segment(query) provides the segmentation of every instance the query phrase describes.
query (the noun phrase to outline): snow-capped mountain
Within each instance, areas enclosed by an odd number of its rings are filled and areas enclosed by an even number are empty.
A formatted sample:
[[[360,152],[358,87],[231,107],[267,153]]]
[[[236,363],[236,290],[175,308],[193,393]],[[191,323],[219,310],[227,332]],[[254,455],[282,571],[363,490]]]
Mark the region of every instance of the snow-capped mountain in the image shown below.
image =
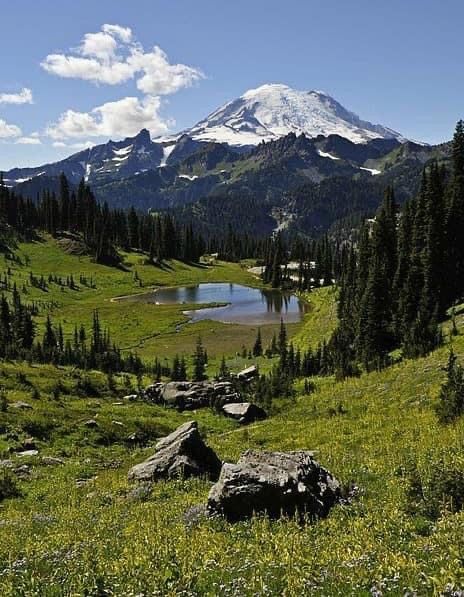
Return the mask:
[[[137,136],[118,141],[112,141],[84,150],[56,163],[47,164],[34,168],[16,168],[4,174],[5,184],[10,187],[27,182],[39,176],[45,179],[57,177],[62,171],[72,183],[78,183],[81,178],[93,186],[149,172],[165,166],[174,165],[211,142],[226,144],[236,151],[245,151],[264,141],[273,141],[292,133],[312,138],[337,135],[357,144],[365,144],[376,138],[406,141],[400,134],[388,128],[361,120],[358,116],[347,110],[331,97],[319,91],[301,92],[284,85],[268,84],[247,92],[237,99],[221,107],[191,128],[177,135],[152,140],[148,131],[144,128]]]
[[[192,138],[199,141],[212,141],[236,146],[255,145],[263,141],[275,140],[292,132],[310,137],[337,135],[344,137],[355,143],[364,143],[375,138],[405,140],[400,133],[388,128],[362,120],[355,114],[349,111],[327,94],[319,91],[298,91],[281,84],[268,84],[248,91],[240,97],[222,106],[186,132]]]

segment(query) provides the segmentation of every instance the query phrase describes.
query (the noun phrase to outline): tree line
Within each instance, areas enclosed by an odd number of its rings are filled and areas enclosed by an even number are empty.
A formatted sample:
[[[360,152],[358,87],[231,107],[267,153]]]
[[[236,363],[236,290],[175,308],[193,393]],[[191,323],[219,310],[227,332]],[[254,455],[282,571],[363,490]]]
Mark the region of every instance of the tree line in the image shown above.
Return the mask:
[[[357,243],[345,247],[343,251],[338,309],[339,325],[329,344],[333,370],[342,376],[355,373],[360,366],[368,370],[384,366],[391,361],[391,352],[398,347],[406,358],[425,355],[442,341],[440,326],[448,308],[462,299],[464,292],[464,158],[464,125],[461,120],[457,125],[452,144],[452,167],[450,172],[437,162],[433,162],[424,170],[420,192],[399,211],[392,187],[386,190],[384,200],[375,218],[362,224]]]

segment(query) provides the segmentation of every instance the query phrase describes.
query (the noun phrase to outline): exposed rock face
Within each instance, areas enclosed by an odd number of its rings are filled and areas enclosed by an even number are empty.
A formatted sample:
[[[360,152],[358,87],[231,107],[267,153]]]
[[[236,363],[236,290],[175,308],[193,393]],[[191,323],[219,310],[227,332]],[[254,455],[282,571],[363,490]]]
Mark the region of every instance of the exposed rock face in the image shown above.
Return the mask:
[[[213,450],[205,444],[199,433],[197,423],[192,421],[182,425],[172,433],[159,441],[156,445],[156,453],[145,461],[133,467],[129,472],[129,480],[144,482],[152,482],[162,479],[168,479],[182,477],[205,477],[214,481],[218,479],[222,463]]]
[[[245,424],[260,420],[267,418],[266,412],[258,406],[248,402],[241,403],[232,403],[224,405],[222,408],[223,413],[227,416],[238,420],[241,424]]]
[[[241,401],[241,397],[236,391],[232,383],[227,381],[217,382],[212,381],[198,382],[193,382],[184,381],[180,382],[156,383],[145,388],[144,394],[144,398],[152,402],[175,408],[181,411],[186,410],[191,410],[211,406],[221,406],[227,403]]]
[[[224,463],[218,482],[212,487],[208,499],[208,511],[212,514],[220,513],[230,521],[235,521],[251,517],[255,513],[266,512],[270,517],[293,516],[296,512],[301,516],[307,515],[312,518],[324,517],[341,498],[341,489],[337,480],[314,460],[311,452],[302,451],[286,453],[247,450],[240,458],[237,464]]]

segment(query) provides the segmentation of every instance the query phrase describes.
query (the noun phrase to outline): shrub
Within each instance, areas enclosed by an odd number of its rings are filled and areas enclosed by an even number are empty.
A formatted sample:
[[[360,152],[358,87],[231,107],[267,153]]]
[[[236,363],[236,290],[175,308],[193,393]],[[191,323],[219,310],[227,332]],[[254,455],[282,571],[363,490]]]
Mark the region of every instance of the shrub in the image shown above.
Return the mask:
[[[8,408],[8,404],[7,397],[5,390],[2,388],[0,388],[0,412],[4,412],[3,413],[7,412]]]
[[[90,376],[86,375],[78,379],[75,388],[76,393],[81,396],[86,397],[90,396],[95,397],[99,397],[101,393],[98,384],[92,380]]]
[[[52,421],[50,417],[43,414],[33,414],[27,416],[27,418],[22,422],[21,427],[24,433],[44,441],[49,440],[53,431],[58,425],[57,423]]]
[[[420,470],[416,463],[409,467],[407,472],[408,482],[406,495],[407,499],[407,511],[412,514],[435,520],[439,518],[443,513],[455,513],[461,511],[464,506],[464,461],[461,455],[451,452],[430,458]]]
[[[0,471],[0,501],[6,499],[16,497],[20,497],[21,493],[17,485],[16,479],[10,471]]]

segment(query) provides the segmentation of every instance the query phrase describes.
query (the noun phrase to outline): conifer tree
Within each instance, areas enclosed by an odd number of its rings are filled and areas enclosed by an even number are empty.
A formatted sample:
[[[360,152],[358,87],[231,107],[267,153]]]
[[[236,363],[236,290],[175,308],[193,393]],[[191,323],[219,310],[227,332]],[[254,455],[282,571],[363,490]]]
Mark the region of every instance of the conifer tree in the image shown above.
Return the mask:
[[[202,343],[201,337],[198,337],[196,345],[195,352],[193,356],[193,381],[202,381],[206,379],[206,373],[207,355]]]
[[[257,357],[262,356],[263,352],[262,344],[261,331],[259,327],[258,329],[257,335],[253,348],[253,356]]]

